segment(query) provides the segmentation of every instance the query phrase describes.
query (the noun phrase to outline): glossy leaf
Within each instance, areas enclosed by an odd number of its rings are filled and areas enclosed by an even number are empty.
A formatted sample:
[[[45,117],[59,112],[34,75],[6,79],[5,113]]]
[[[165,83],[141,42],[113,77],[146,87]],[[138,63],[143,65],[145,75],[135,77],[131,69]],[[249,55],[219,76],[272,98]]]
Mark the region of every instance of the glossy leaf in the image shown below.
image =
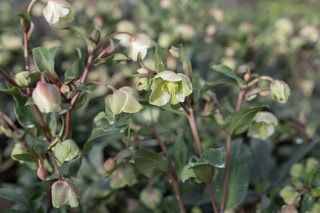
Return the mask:
[[[230,134],[240,134],[246,131],[250,125],[253,118],[256,114],[256,113],[264,108],[264,106],[260,106],[262,107],[257,107],[248,109],[244,109],[240,110],[233,114],[229,115],[226,119],[224,124],[223,129]]]
[[[76,78],[81,76],[83,71],[84,71],[85,65],[85,64],[81,56],[81,54],[78,59],[69,67],[65,73],[64,78],[65,76],[65,83],[69,83],[72,80]]]
[[[243,84],[243,80],[235,74],[235,73],[232,69],[225,65],[213,65],[212,68],[213,69],[216,71],[217,71],[226,75],[236,80],[239,84]]]
[[[121,53],[116,53],[114,54],[113,54],[107,57],[108,58],[95,59],[94,62],[96,64],[104,62],[113,63],[117,63],[131,59],[129,58],[125,55]]]
[[[28,209],[29,209],[29,204],[27,199],[20,194],[19,194],[11,189],[7,188],[0,188],[0,197],[13,201],[23,206]]]
[[[136,151],[133,158],[134,158],[134,164],[138,169],[139,171],[148,177],[150,177],[156,173],[163,172],[167,171],[168,166],[168,162],[162,153],[156,153],[152,151],[144,149],[145,150],[140,150]]]
[[[48,71],[55,74],[54,67],[54,59],[50,52],[49,51],[42,47],[38,47],[33,49],[32,50],[34,61],[34,62],[38,70],[42,72],[44,71]]]
[[[226,155],[226,151],[224,147],[220,147],[222,148],[210,148],[204,151],[197,162],[192,165],[191,168],[202,165],[210,165],[214,167],[220,168],[224,168],[225,167]]]
[[[226,202],[225,207],[226,205],[226,210],[233,208],[237,206],[243,202],[246,196],[248,188],[249,182],[249,177],[248,162],[250,153],[248,147],[243,144],[240,140],[232,141],[229,174],[227,193]],[[217,202],[220,203],[222,188],[223,184],[224,170],[221,170],[218,175],[216,187],[215,186],[216,192]]]
[[[156,45],[154,58],[155,64],[155,68],[157,72],[161,72],[165,70],[167,70],[167,60],[165,54],[164,56],[163,50],[158,46],[160,45]]]

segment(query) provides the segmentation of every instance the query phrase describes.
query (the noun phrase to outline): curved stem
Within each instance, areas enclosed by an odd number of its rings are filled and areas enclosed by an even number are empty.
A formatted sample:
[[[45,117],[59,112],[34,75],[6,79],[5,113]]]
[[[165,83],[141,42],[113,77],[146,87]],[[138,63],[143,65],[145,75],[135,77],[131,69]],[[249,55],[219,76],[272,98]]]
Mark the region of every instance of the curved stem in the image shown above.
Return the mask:
[[[35,113],[37,118],[39,121],[40,125],[43,129],[45,133],[45,135],[49,143],[51,143],[52,137],[49,130],[44,121],[40,111],[39,111],[38,107],[34,104],[31,105]]]
[[[221,198],[220,209],[220,213],[223,213],[224,211],[226,198],[228,185],[228,178],[229,174],[230,160],[231,142],[231,136],[229,133],[227,136],[226,146],[226,150],[227,154],[226,157],[226,165],[224,173],[223,186]]]
[[[38,0],[32,0],[29,5],[27,11],[29,13],[31,13],[31,10],[33,6],[36,2]]]
[[[51,159],[52,163],[53,163],[59,179],[61,182],[63,179],[60,172],[58,167],[56,161],[52,152],[52,150],[49,150],[48,153]]]
[[[25,96],[27,96],[27,95],[20,86],[16,84],[14,80],[11,79],[1,67],[0,68],[0,73],[12,86],[17,87],[20,92]]]
[[[274,82],[274,79],[268,76],[262,76],[255,78],[255,79],[248,83],[247,87],[249,87],[258,82],[260,81],[258,80],[267,80],[271,82]]]
[[[186,212],[184,206],[182,202],[179,186],[179,185],[176,174],[174,168],[172,164],[172,161],[165,146],[158,133],[154,125],[149,126],[151,127],[153,134],[156,138],[168,162],[169,168],[168,174],[173,186],[175,194],[180,210],[181,213],[185,213]]]

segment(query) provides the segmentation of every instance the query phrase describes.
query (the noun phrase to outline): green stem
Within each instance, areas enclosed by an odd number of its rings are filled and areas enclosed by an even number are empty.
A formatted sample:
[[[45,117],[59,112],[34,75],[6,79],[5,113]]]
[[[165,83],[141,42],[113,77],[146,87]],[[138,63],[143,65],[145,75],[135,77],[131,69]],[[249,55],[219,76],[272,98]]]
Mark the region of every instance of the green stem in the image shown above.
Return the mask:
[[[229,169],[230,165],[230,161],[231,143],[231,135],[229,134],[227,135],[226,148],[226,153],[227,151],[226,160],[226,164],[224,173],[223,186],[221,198],[220,211],[220,213],[223,213],[224,211],[226,198],[227,194],[228,183]]]

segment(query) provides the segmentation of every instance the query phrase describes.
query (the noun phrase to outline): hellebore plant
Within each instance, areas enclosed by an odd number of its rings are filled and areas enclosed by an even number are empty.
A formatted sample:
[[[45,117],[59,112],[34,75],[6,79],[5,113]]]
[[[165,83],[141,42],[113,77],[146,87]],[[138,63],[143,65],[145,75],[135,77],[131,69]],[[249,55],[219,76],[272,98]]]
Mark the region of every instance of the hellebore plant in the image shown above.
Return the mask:
[[[208,202],[212,207],[209,211],[222,213],[230,209],[244,211],[249,188],[260,204],[272,189],[273,185],[268,181],[266,177],[257,178],[256,183],[250,180],[250,169],[262,171],[250,160],[260,154],[257,150],[258,145],[264,148],[270,146],[265,140],[274,134],[279,121],[272,113],[265,111],[266,105],[255,106],[254,101],[248,102],[250,98],[259,96],[262,100],[268,95],[280,103],[286,103],[290,95],[290,87],[284,82],[273,78],[252,73],[248,67],[241,75],[225,65],[214,65],[211,69],[233,80],[229,82],[207,82],[192,72],[192,63],[186,55],[182,45],[178,47],[172,46],[168,54],[156,44],[154,52],[154,66],[146,66],[147,51],[154,46],[154,42],[148,35],[141,33],[134,36],[126,32],[116,32],[103,39],[98,26],[89,33],[84,33],[75,26],[65,28],[80,35],[87,46],[87,52],[80,57],[60,76],[56,72],[54,63],[58,48],[46,49],[41,47],[29,48],[31,22],[30,18],[32,6],[36,2],[32,0],[27,11],[19,15],[22,20],[25,69],[14,75],[14,80],[0,67],[0,73],[10,86],[7,90],[1,87],[1,91],[11,94],[16,102],[14,108],[15,120],[0,111],[0,130],[15,142],[11,154],[12,159],[26,164],[32,168],[33,175],[49,186],[49,200],[47,207],[48,213],[52,207],[67,211],[66,204],[73,208],[80,207],[74,211],[95,211],[99,208],[91,209],[98,201],[103,204],[102,212],[110,212],[107,206],[110,199],[119,198],[117,193],[129,196],[124,198],[154,211],[164,212],[170,207],[173,212],[194,212],[202,208],[209,208]],[[302,175],[307,172],[310,177],[298,191],[292,186],[282,189],[279,194],[287,205],[283,211],[294,211],[291,205],[305,194],[312,195],[316,199],[318,191],[312,185],[313,175],[318,178],[319,161],[311,158],[305,165],[296,165],[291,171],[292,177],[307,179]],[[42,13],[50,25],[73,21],[71,5],[63,0],[49,0]],[[118,63],[115,73],[107,73],[106,82],[101,82],[103,78],[91,81],[95,67],[103,63]],[[136,66],[137,73],[132,73],[132,79],[125,79],[114,86],[108,84],[120,75],[120,64],[126,64],[130,62]],[[79,200],[80,192],[70,178],[78,177],[80,185],[86,181],[92,184],[78,187],[85,197]],[[238,99],[233,101],[228,99],[226,91],[238,91]],[[167,58],[183,65],[176,68],[169,68]],[[184,200],[189,194],[198,192],[193,202]],[[117,52],[119,44],[128,48],[127,54]],[[30,205],[44,197],[36,194],[31,198]],[[263,161],[261,164],[273,172],[273,166]],[[225,89],[222,94],[215,94],[215,88]],[[106,86],[96,94],[96,85]],[[138,92],[127,85],[136,85]],[[165,113],[175,113],[171,116],[164,117]],[[92,125],[88,125],[87,120],[92,119]],[[245,133],[250,137],[263,140],[256,140],[246,137]],[[112,145],[112,153],[106,148]],[[276,202],[273,197],[267,203]],[[88,203],[80,203],[92,197]],[[197,183],[189,188],[188,183]],[[120,40],[118,45],[113,38]],[[128,187],[137,187],[130,191]],[[223,87],[234,87],[229,90]],[[185,182],[182,188],[180,182]],[[0,197],[4,193],[0,190]],[[296,190],[288,197],[292,190]]]

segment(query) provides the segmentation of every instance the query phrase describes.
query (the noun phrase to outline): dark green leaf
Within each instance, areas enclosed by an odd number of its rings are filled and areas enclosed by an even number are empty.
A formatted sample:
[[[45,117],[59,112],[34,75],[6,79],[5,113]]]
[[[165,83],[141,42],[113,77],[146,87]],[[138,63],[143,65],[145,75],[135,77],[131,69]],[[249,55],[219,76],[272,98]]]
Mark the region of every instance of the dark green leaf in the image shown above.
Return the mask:
[[[201,88],[200,92],[200,96],[201,96],[206,92],[209,90],[215,89],[216,88],[223,87],[232,86],[232,84],[230,83],[222,83],[210,82],[206,82],[204,86]]]
[[[31,158],[31,157],[30,153],[24,153],[20,154],[16,154],[12,155],[12,159],[13,157],[15,160],[27,162],[35,162],[35,160]]]
[[[233,114],[229,115],[226,119],[224,124],[223,129],[230,134],[238,134],[242,133],[246,131],[250,125],[253,118],[256,114],[256,113],[261,110],[266,106],[260,106],[262,107],[257,107],[248,109],[244,109],[240,110]]]
[[[186,162],[187,156],[187,147],[185,143],[182,135],[179,135],[179,136],[174,144],[173,149],[173,158],[175,166],[176,173],[177,173],[179,177],[181,172]]]
[[[54,58],[56,55],[60,47],[53,47],[48,50],[52,57]]]
[[[55,74],[54,67],[54,59],[50,52],[49,51],[42,47],[38,47],[33,49],[32,50],[34,61],[34,62],[38,70],[42,72],[44,71],[48,71]]]
[[[225,167],[226,155],[226,151],[224,147],[220,147],[222,148],[210,148],[204,151],[197,162],[192,165],[191,168],[195,167],[193,166],[206,165],[210,165],[214,167],[221,168]]]
[[[0,188],[0,197],[13,201],[25,207],[25,208],[29,209],[29,205],[27,199],[21,195],[17,193],[11,189],[7,188]]]
[[[237,206],[243,202],[246,196],[249,183],[249,177],[248,162],[250,153],[248,147],[244,145],[241,141],[233,141],[231,147],[229,174],[228,183],[226,203],[226,210]],[[218,175],[216,187],[215,186],[216,192],[217,202],[220,202],[224,176],[224,168]]]
[[[17,15],[22,18],[22,29],[26,31],[27,32],[28,32],[31,26],[30,15],[30,13],[28,12],[20,12],[22,13],[18,13]]]
[[[168,166],[168,162],[166,158],[164,157],[162,153],[156,153],[149,150],[139,150],[135,152],[134,157],[134,164],[139,170],[142,173],[148,177],[150,177],[156,173],[163,172],[167,171]]]
[[[243,84],[243,80],[235,74],[233,70],[227,66],[223,65],[213,65],[212,68],[213,69],[230,77],[236,80],[239,84]]]
[[[118,62],[129,60],[129,58],[125,55],[121,53],[116,53],[114,54],[113,54],[107,57],[108,58],[95,59],[94,62],[96,64],[104,62],[113,63],[120,63]]]
[[[307,193],[305,193],[302,198],[301,204],[301,208],[299,212],[303,213],[307,211],[312,209],[314,202],[315,201],[313,197]],[[312,210],[311,212],[313,212]]]
[[[158,46],[160,45],[156,45],[154,58],[155,64],[155,68],[157,72],[161,72],[167,69],[166,64],[167,66],[167,61],[166,57],[163,52],[163,50]]]
[[[70,82],[72,80],[76,78],[81,76],[83,71],[84,71],[85,65],[84,61],[83,60],[80,56],[69,68],[65,73],[64,78],[65,76],[65,82],[66,84]]]

